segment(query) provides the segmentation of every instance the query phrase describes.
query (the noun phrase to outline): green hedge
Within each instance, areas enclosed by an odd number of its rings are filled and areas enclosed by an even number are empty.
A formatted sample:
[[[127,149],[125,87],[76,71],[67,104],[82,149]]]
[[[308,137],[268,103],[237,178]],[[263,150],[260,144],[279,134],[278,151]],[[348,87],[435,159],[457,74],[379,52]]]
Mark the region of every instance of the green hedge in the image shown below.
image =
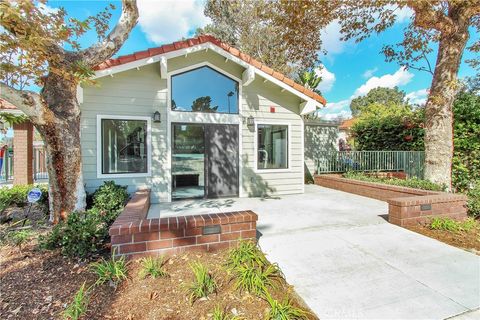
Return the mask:
[[[406,180],[395,178],[391,178],[377,177],[363,173],[359,172],[348,172],[343,175],[345,178],[363,181],[381,183],[399,186],[420,189],[424,190],[441,191],[445,190],[445,187],[431,182],[430,181],[414,178],[406,179]]]
[[[38,203],[48,208],[48,186],[43,184],[41,185],[17,185],[10,187],[6,187],[0,188],[0,211],[2,211],[6,208],[13,206],[22,207],[27,204],[27,195],[29,191],[33,188],[39,188],[42,192],[42,196]]]

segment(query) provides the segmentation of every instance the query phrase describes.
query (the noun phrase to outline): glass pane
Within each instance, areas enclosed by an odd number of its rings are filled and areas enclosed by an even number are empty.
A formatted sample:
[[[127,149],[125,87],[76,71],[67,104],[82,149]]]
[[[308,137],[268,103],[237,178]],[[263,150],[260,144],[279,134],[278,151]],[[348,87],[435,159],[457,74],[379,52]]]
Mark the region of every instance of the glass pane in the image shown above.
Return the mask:
[[[257,125],[258,143],[257,168],[260,169],[284,169],[288,168],[288,126],[284,125]]]
[[[176,199],[204,197],[204,164],[205,154],[204,125],[195,125],[173,124],[172,168],[172,181],[173,187],[172,198]]]
[[[187,111],[213,113],[238,113],[238,83],[235,81],[209,67],[203,67],[176,75],[171,77],[172,91],[172,110],[179,111]]]
[[[102,119],[102,173],[106,174],[139,173],[147,173],[147,121],[139,120],[130,120]]]

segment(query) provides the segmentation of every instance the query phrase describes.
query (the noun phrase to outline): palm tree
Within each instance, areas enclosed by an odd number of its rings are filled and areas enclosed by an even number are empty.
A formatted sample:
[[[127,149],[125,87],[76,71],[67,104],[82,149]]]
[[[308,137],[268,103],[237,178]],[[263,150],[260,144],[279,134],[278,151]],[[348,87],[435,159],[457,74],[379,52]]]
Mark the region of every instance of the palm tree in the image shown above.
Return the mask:
[[[309,69],[299,73],[298,78],[298,80],[302,85],[316,93],[321,95],[321,92],[317,88],[319,84],[322,80],[322,77],[317,75],[315,71],[315,69]]]

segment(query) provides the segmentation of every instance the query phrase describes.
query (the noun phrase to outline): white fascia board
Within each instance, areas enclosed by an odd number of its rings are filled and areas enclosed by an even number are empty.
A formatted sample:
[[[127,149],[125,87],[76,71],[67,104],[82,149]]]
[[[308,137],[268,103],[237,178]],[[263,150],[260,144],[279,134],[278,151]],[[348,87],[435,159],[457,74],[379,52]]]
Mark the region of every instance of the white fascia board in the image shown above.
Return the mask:
[[[160,59],[160,69],[161,79],[167,79],[168,68],[167,59],[165,56],[162,56]]]
[[[0,109],[0,113],[2,113],[14,115],[26,115],[21,110],[17,109]]]
[[[256,74],[280,87],[306,101],[312,100],[316,102],[319,107],[323,106],[306,95],[298,91],[292,87],[268,74],[219,47],[209,42],[204,43],[187,48],[177,50],[127,63],[102,70],[96,71],[92,79],[103,77],[153,63],[160,62],[163,56],[167,60],[175,57],[188,55],[188,54],[204,50],[211,50],[247,69],[252,68]]]
[[[300,104],[300,115],[303,115],[314,112],[317,110],[318,102],[312,99],[308,99],[310,100],[305,101]]]
[[[250,66],[246,68],[242,74],[242,80],[243,86],[247,86],[255,80],[255,68],[252,66]]]

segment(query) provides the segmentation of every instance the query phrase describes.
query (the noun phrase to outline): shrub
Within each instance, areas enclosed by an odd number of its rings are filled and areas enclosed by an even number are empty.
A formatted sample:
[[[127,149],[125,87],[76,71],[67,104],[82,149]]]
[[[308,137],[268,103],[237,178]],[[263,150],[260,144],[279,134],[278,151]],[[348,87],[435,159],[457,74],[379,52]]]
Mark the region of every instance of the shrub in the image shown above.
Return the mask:
[[[127,279],[127,273],[128,275],[127,267],[127,263],[124,256],[117,259],[112,255],[111,259],[109,260],[102,259],[101,261],[92,263],[91,266],[92,269],[98,278],[95,284],[102,284],[108,282],[114,285],[118,284],[122,281]]]
[[[164,267],[165,263],[164,259],[163,257],[155,258],[151,257],[148,257],[144,258],[140,261],[141,265],[141,269],[139,274],[141,278],[145,278],[145,277],[149,276],[153,278],[162,277],[167,277],[168,275]]]
[[[190,292],[189,299],[192,304],[197,300],[201,298],[205,298],[209,295],[217,291],[217,285],[212,275],[208,270],[202,263],[198,262],[193,262],[190,266],[195,278],[193,282],[188,286],[188,291]]]
[[[362,181],[382,183],[387,184],[412,188],[427,190],[437,191],[441,191],[445,190],[445,187],[434,183],[429,181],[416,178],[410,178],[405,180],[401,179],[393,178],[385,178],[368,175],[362,172],[349,171],[343,174],[343,177],[350,179],[358,180]]]
[[[468,200],[467,204],[468,208],[468,214],[473,217],[475,218],[479,218],[480,216],[480,180],[477,180],[475,184],[473,189],[469,190],[467,196],[468,194]]]
[[[13,206],[24,207],[27,203],[27,195],[29,191],[33,188],[39,188],[42,192],[42,196],[38,202],[38,204],[48,207],[48,186],[44,185],[15,185],[11,187],[6,187],[0,188],[0,211],[1,211],[8,207]]]
[[[96,210],[90,210],[83,213],[79,212],[74,212],[69,215],[66,222],[62,222],[55,226],[49,234],[40,238],[40,247],[47,249],[61,248],[62,254],[72,257],[87,257],[96,252],[104,246],[104,243],[108,236],[108,226],[104,221],[102,216]]]
[[[267,314],[266,319],[271,320],[304,320],[308,319],[308,312],[300,308],[293,306],[290,299],[286,298],[283,302],[278,302],[280,301],[273,299],[267,292],[266,299],[270,306],[270,309]]]
[[[212,319],[213,320],[240,320],[240,318],[234,315],[232,315],[221,309],[220,308],[219,306],[216,306],[213,312]]]
[[[454,232],[458,232],[463,231],[467,232],[473,229],[478,229],[480,226],[476,220],[472,218],[462,221],[457,221],[450,218],[444,217],[436,217],[431,220],[429,227],[433,230],[440,230]]]
[[[62,315],[64,319],[76,320],[86,313],[89,301],[87,296],[88,292],[88,289],[85,289],[85,281],[80,288],[76,293],[71,304],[65,309]]]
[[[118,185],[113,181],[107,181],[95,191],[93,195],[93,208],[105,214],[105,218],[107,223],[111,223],[117,218],[118,212],[122,210],[128,198],[127,187]]]

